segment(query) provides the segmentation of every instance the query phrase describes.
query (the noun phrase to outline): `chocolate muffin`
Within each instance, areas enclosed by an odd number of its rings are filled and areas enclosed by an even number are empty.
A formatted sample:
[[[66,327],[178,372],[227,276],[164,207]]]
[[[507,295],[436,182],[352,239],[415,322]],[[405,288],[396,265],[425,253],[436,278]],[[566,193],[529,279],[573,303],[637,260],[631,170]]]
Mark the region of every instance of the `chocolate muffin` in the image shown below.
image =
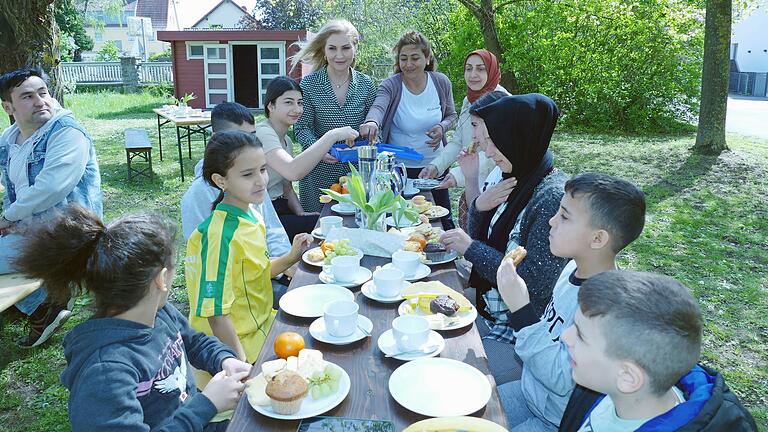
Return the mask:
[[[449,253],[443,245],[439,243],[428,243],[424,248],[424,252],[427,260],[434,262],[438,261],[442,261],[446,259]]]
[[[446,295],[441,295],[430,301],[430,305],[429,303],[431,313],[441,313],[447,316],[452,316],[458,311],[460,307],[458,303],[450,297]]]

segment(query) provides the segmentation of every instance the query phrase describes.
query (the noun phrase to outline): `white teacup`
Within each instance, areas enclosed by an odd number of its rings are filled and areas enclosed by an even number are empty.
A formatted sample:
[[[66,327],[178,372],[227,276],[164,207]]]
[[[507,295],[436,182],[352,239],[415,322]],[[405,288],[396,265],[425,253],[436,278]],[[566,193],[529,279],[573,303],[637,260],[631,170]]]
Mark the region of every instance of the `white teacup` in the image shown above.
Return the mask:
[[[419,253],[409,251],[399,250],[392,254],[392,262],[394,266],[402,271],[405,277],[410,277],[414,275],[418,269],[421,262],[420,259],[421,257]]]
[[[357,327],[359,305],[353,301],[347,300],[338,300],[326,304],[323,309],[324,313],[324,320],[327,332],[334,337],[344,337],[349,336],[354,333]]]
[[[330,231],[334,228],[341,228],[343,221],[342,217],[338,216],[326,216],[321,218],[320,219],[320,230],[323,236],[327,236]]]
[[[396,268],[383,268],[375,271],[373,275],[375,293],[382,297],[388,298],[392,298],[400,295],[404,279],[404,273],[400,270]]]
[[[357,256],[339,256],[333,258],[331,261],[331,271],[336,282],[345,283],[353,282],[360,268],[360,258]]]
[[[395,340],[398,350],[405,351],[417,350],[426,344],[429,338],[430,328],[428,321],[422,317],[414,315],[403,315],[394,319],[392,325],[393,336]]]

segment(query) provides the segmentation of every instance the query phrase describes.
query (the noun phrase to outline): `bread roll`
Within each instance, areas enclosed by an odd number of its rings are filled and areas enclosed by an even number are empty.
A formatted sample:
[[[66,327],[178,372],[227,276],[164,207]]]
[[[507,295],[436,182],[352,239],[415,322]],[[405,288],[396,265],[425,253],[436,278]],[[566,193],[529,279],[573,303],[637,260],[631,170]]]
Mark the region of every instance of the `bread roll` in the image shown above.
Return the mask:
[[[526,257],[527,253],[526,249],[522,246],[518,246],[510,252],[506,256],[505,254],[504,260],[511,258],[515,266],[515,267],[519,266],[522,260]]]

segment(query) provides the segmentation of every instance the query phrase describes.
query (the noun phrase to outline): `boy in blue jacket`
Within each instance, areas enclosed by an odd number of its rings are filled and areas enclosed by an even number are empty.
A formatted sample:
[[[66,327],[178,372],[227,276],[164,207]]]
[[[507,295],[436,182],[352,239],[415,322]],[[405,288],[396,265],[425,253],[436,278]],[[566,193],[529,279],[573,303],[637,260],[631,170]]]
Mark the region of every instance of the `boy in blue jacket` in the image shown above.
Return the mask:
[[[499,390],[509,426],[523,430],[542,431],[556,431],[571,392],[574,387],[566,347],[560,340],[561,332],[572,324],[577,307],[576,300],[581,284],[593,275],[616,268],[616,254],[639,236],[644,226],[645,202],[643,193],[631,183],[622,179],[599,173],[583,173],[567,181],[559,210],[550,220],[550,248],[553,256],[573,258],[564,268],[553,289],[552,298],[541,317],[535,313],[529,299],[528,289],[509,258],[504,260],[498,271],[498,290],[509,309],[508,321],[516,337],[515,351],[523,362],[521,379],[500,385]]]
[[[562,336],[570,354],[573,378],[579,385],[572,395],[560,425],[560,431],[599,432],[628,431],[757,431],[754,420],[724,383],[722,376],[710,369],[697,365],[700,356],[702,320],[698,305],[688,290],[673,278],[649,273],[610,271],[593,277],[581,287],[578,297],[579,307],[572,326],[565,330]]]

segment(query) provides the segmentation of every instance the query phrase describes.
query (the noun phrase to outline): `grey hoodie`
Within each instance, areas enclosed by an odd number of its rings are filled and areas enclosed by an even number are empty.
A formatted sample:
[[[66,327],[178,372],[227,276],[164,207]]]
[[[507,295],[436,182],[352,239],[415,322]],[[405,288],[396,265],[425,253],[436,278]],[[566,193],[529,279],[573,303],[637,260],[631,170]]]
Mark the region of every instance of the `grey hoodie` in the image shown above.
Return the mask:
[[[201,431],[217,412],[212,402],[197,390],[190,364],[214,374],[221,370],[221,362],[236,354],[217,339],[192,330],[184,316],[169,303],[158,311],[154,327],[118,318],[93,318],[77,326],[65,337],[64,344],[67,366],[61,377],[62,383],[70,390],[69,417],[73,431],[117,430],[123,431]]]

